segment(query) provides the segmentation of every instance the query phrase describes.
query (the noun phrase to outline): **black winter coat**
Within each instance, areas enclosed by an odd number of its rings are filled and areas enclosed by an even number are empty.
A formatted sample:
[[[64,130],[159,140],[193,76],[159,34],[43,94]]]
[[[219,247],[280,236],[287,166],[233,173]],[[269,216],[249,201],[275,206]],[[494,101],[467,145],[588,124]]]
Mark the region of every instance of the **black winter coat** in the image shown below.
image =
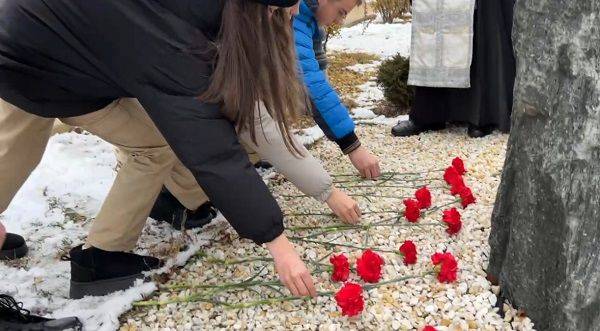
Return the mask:
[[[276,202],[250,163],[245,152],[238,142],[233,125],[221,114],[218,105],[202,103],[197,98],[208,86],[215,55],[213,42],[219,32],[223,0],[0,0],[0,98],[36,115],[52,118],[78,116],[101,109],[116,99],[123,97],[135,97],[139,100],[180,159],[192,172],[207,194],[241,236],[262,243],[273,240],[283,232],[282,214]]]

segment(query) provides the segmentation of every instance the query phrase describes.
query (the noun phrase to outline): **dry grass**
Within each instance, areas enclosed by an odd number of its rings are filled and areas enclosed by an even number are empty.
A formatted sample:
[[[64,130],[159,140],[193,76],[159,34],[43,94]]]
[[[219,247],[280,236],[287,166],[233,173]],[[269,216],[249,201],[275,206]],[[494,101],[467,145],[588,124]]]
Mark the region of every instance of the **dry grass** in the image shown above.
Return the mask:
[[[329,56],[328,76],[331,83],[340,94],[344,97],[350,97],[359,92],[358,86],[359,86],[367,82],[373,77],[374,73],[372,72],[360,73],[347,68],[359,64],[368,64],[379,60],[379,58],[375,55],[364,53],[334,53]]]
[[[360,92],[359,86],[371,80],[375,76],[375,71],[360,73],[347,68],[359,64],[369,64],[381,59],[378,56],[366,53],[355,53],[337,52],[328,55],[329,64],[327,72],[330,83],[339,94],[344,105],[350,110],[358,105],[354,100],[355,95]],[[311,115],[308,113],[300,116],[299,120],[294,124],[294,128],[298,129],[310,127],[316,125]]]

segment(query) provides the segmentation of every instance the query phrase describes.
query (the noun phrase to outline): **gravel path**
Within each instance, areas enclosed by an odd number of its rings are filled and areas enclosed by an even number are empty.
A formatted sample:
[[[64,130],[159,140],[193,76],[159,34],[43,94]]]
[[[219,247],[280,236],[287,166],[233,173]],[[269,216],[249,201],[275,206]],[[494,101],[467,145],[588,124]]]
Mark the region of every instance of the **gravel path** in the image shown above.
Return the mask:
[[[156,307],[138,307],[122,318],[122,330],[170,329],[175,330],[220,329],[289,329],[328,330],[369,329],[419,330],[428,323],[441,330],[533,330],[529,318],[515,317],[516,313],[505,304],[505,318],[497,314],[495,289],[486,281],[483,269],[487,263],[490,218],[504,160],[507,135],[495,134],[482,139],[468,139],[462,127],[408,138],[392,138],[388,126],[360,125],[357,131],[362,141],[381,157],[383,172],[414,172],[446,168],[457,155],[464,160],[468,172],[464,178],[477,198],[477,203],[462,211],[463,229],[458,235],[450,237],[440,225],[441,210],[434,210],[419,221],[420,226],[409,226],[403,218],[398,226],[330,233],[310,238],[317,241],[331,241],[382,250],[394,251],[407,239],[415,242],[419,252],[417,265],[403,266],[401,256],[391,253],[381,253],[386,262],[382,281],[432,271],[430,254],[446,250],[453,253],[459,262],[458,282],[451,284],[441,284],[432,276],[426,276],[369,290],[365,294],[365,309],[361,315],[352,318],[342,317],[332,297],[321,297],[311,302],[294,301],[239,309],[228,309],[206,302],[175,303]],[[215,263],[214,259],[233,260],[248,257],[267,257],[266,250],[247,241],[241,241],[226,224],[220,223],[208,230],[218,233],[213,243],[202,252],[207,256],[193,258],[182,268],[173,273],[166,285],[184,284],[191,285],[219,284],[244,281],[258,274],[252,281],[277,280],[271,262],[259,261],[228,265]],[[363,223],[375,222],[383,218],[398,215],[404,208],[400,197],[411,196],[416,189],[409,187],[427,183],[432,192],[434,208],[454,201],[443,181],[441,171],[410,176],[411,182],[361,183],[353,182],[352,177],[339,177],[342,186],[356,186],[344,190],[356,195],[365,214]],[[286,214],[328,213],[327,207],[304,197],[285,179],[274,174],[270,184]],[[322,140],[312,147],[312,152],[323,161],[332,174],[352,173],[351,165],[332,143]],[[362,250],[344,247],[332,248],[310,242],[299,242],[296,246],[306,261],[316,261],[324,257],[323,263],[328,264],[327,254],[345,252],[353,263]],[[215,296],[220,301],[236,304],[280,295],[266,287],[258,287],[255,292],[251,290],[224,292]],[[338,222],[328,216],[314,215],[310,216],[290,216],[286,218],[286,227],[333,224]],[[151,299],[161,301],[186,298],[205,289],[162,289]],[[329,271],[323,270],[312,273],[321,291],[336,291],[341,284],[331,282]],[[312,232],[287,232],[291,235],[304,236]],[[398,211],[390,214],[380,214],[376,211]],[[351,280],[360,282],[357,276],[351,276]]]

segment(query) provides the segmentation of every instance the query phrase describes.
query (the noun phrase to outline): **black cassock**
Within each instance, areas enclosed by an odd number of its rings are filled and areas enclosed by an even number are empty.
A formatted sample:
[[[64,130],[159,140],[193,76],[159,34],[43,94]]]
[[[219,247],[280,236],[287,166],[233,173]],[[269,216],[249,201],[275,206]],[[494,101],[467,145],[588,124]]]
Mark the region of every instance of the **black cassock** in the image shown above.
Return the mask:
[[[513,14],[514,0],[477,0],[474,21],[474,32],[473,61],[471,67],[471,89],[416,87],[416,93],[410,117],[413,122],[418,125],[429,125],[450,122],[466,123],[477,126],[492,126],[504,132],[508,132],[510,128],[510,118],[513,100],[513,90],[515,75],[515,62],[511,37]]]

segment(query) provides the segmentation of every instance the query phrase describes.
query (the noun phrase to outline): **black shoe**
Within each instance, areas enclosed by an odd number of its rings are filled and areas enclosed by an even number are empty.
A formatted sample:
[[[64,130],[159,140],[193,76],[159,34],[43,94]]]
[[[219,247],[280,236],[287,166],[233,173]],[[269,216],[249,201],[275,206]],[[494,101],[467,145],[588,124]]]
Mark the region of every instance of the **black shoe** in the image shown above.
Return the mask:
[[[15,299],[10,296],[4,294],[0,294],[0,330],[32,330],[50,331],[67,330],[82,330],[82,324],[76,317],[72,317],[57,319],[50,319],[29,314],[31,313],[22,307],[22,303],[17,303]]]
[[[400,137],[406,137],[420,134],[420,133],[428,131],[434,131],[441,130],[445,128],[445,124],[436,124],[424,126],[416,124],[410,120],[405,120],[407,121],[402,121],[392,128],[392,135]]]
[[[75,299],[79,299],[85,296],[102,296],[117,291],[126,289],[132,286],[136,280],[144,278],[143,272],[159,268],[163,265],[162,261],[156,258],[148,256],[143,256],[131,253],[106,251],[93,247],[86,249],[82,249],[82,244],[72,249],[69,254],[70,257],[65,259],[71,261],[71,275],[70,298]]]
[[[474,138],[481,138],[486,136],[492,133],[493,132],[493,128],[492,126],[488,126],[480,127],[469,124],[467,131],[469,137]]]
[[[178,230],[200,228],[211,222],[217,216],[217,211],[214,207],[211,202],[207,202],[194,211],[188,210],[165,188],[163,188],[156,201],[150,213],[150,217],[156,220],[168,223],[172,225],[172,227]]]
[[[24,239],[24,238],[16,234],[11,233],[7,233],[5,240],[0,250],[0,260],[13,260],[21,258],[25,256],[28,252],[28,248]]]
[[[261,160],[260,160],[254,164],[254,166],[256,169],[260,169],[267,170],[272,168],[273,166],[272,164],[267,161]]]

